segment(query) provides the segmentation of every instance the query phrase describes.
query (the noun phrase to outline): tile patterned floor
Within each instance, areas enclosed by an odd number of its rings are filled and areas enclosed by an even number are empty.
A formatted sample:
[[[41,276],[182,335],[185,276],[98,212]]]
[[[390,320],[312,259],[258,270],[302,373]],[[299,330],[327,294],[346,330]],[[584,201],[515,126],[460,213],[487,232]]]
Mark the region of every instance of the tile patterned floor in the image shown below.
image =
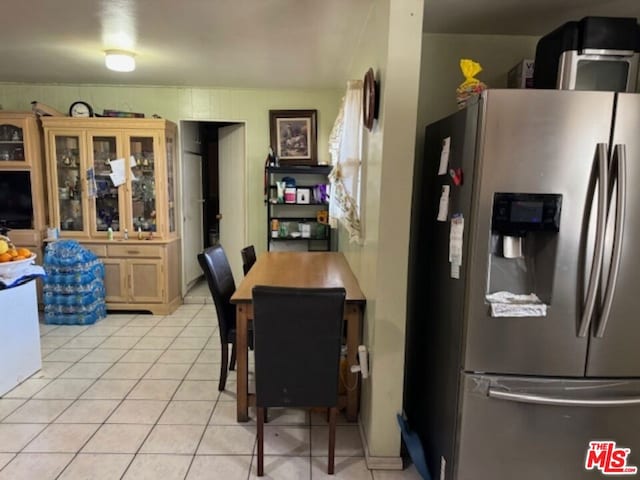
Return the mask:
[[[195,295],[170,316],[156,316],[145,314],[113,314],[91,326],[70,326],[40,325],[43,369],[0,399],[0,480],[157,479],[248,479],[256,476],[256,423],[238,424],[235,420],[235,372],[230,372],[225,392],[217,392],[220,347],[214,309],[206,295]],[[414,468],[399,472],[371,472],[366,467],[357,426],[343,422],[337,427],[336,476],[326,476],[326,447],[328,430],[324,417],[301,410],[273,410],[269,424],[265,428],[265,478],[298,480],[329,478],[357,480],[420,479]]]

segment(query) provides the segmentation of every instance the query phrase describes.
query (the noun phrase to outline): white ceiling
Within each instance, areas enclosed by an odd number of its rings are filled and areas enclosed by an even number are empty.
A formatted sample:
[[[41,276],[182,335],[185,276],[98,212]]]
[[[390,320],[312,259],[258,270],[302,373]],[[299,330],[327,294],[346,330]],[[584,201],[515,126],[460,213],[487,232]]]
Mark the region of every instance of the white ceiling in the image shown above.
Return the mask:
[[[373,0],[20,0],[4,2],[0,14],[0,81],[29,82],[262,87],[309,87],[342,86],[353,52]],[[137,69],[132,74],[110,72],[105,69],[103,50],[112,48],[131,50],[136,53]]]
[[[374,0],[23,0],[5,3],[0,14],[0,81],[20,82],[258,87],[338,87],[342,86]],[[424,32],[542,35],[565,21],[588,15],[624,16],[640,17],[640,0],[425,0]],[[134,73],[116,73],[105,70],[102,51],[110,48],[128,49],[136,53],[138,68]]]

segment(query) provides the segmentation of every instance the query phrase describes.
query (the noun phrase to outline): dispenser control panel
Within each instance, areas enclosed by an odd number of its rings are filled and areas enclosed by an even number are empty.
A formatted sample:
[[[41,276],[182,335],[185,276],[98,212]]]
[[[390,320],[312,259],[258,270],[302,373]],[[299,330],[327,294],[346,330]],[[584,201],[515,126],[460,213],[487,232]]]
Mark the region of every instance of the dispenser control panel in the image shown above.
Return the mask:
[[[558,232],[560,225],[560,215],[562,199],[562,195],[558,194],[503,193],[494,193],[494,199],[492,221],[492,230],[497,234],[520,236],[533,231],[547,231]]]

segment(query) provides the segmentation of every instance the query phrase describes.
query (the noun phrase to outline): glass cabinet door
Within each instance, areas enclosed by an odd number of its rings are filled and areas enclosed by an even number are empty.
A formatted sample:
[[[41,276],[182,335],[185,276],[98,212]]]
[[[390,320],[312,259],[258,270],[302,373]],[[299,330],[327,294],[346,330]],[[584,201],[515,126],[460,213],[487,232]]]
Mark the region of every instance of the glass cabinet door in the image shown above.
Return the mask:
[[[131,207],[131,223],[135,231],[150,232],[156,232],[156,185],[155,181],[156,169],[155,156],[156,140],[155,136],[129,136],[130,160],[129,171],[131,175],[130,191]]]
[[[95,224],[93,227],[96,232],[106,232],[110,226],[114,232],[120,231],[121,227],[120,216],[121,209],[120,202],[120,189],[114,183],[111,175],[114,171],[111,167],[111,161],[117,159],[118,144],[117,137],[106,135],[104,136],[94,135],[90,137],[90,143],[92,146],[93,164],[95,179],[95,186],[89,185],[89,191],[93,189],[95,197]]]
[[[170,136],[166,136],[166,151],[167,173],[167,187],[168,217],[168,228],[171,233],[176,232],[176,227],[175,214],[176,210],[175,205],[175,169],[174,146],[174,139]]]
[[[25,162],[25,155],[24,134],[23,129],[19,126],[11,124],[2,124],[0,127],[0,162],[6,161]]]
[[[85,222],[82,204],[83,194],[81,186],[82,176],[82,171],[80,157],[80,137],[71,135],[56,135],[55,140],[55,157],[57,177],[57,191],[53,198],[58,197],[58,211],[61,232],[80,232],[84,230]]]

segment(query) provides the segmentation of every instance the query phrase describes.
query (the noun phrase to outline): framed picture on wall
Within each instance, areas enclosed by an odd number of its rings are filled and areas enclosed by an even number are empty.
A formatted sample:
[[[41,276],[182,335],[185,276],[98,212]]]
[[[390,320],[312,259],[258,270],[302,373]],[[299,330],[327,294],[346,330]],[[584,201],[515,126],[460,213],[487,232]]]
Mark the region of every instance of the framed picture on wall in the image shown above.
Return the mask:
[[[297,188],[296,192],[297,196],[296,199],[296,203],[301,204],[309,204],[310,202],[311,190],[308,188]]]
[[[317,129],[316,120],[317,110],[270,110],[270,140],[272,147],[279,159],[280,164],[289,165],[317,165]]]

